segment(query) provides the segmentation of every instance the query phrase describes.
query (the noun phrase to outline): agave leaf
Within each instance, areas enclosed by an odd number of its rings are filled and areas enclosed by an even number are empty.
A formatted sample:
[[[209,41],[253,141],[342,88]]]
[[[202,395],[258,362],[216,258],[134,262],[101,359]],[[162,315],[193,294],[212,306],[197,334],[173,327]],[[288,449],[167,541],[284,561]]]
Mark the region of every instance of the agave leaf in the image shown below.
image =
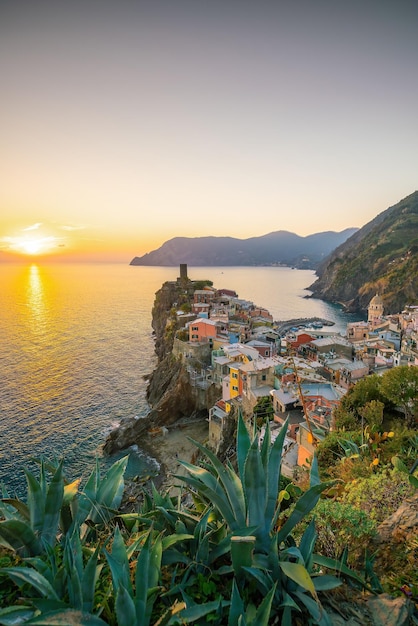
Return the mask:
[[[175,477],[192,487],[202,494],[210,501],[212,505],[216,507],[232,530],[234,530],[238,525],[233,514],[230,504],[224,492],[220,491],[219,485],[211,474],[207,471],[182,461],[181,463],[191,475],[187,476],[174,475]]]
[[[38,572],[28,567],[10,567],[2,568],[2,572],[6,573],[12,580],[18,584],[22,582],[27,583],[39,592],[43,596],[49,599],[60,600],[52,586],[46,578]]]
[[[244,474],[244,467],[246,458],[251,445],[250,437],[242,416],[241,411],[239,411],[238,423],[237,430],[237,456],[238,472],[241,479],[243,478]]]
[[[72,609],[67,609],[65,610],[60,610],[41,615],[26,622],[26,624],[41,626],[106,626],[107,623],[100,618],[98,616]]]
[[[168,623],[168,626],[172,626],[179,624],[179,620],[183,620],[185,624],[201,619],[207,615],[215,612],[219,609],[220,602],[216,600],[203,604],[195,604],[181,611],[179,611],[178,616],[173,616]],[[229,606],[229,601],[222,601],[221,606],[223,608]]]
[[[135,605],[137,620],[139,624],[148,624],[152,610],[153,600],[155,598],[151,597],[148,603],[149,590],[156,587],[158,583],[160,572],[162,553],[162,543],[159,537],[155,541],[154,546],[151,547],[151,532],[149,532],[145,542],[138,557],[137,562],[135,581],[136,590]]]
[[[21,605],[15,605],[0,609],[0,624],[3,626],[13,626],[24,623],[34,615],[35,611],[33,607]]]
[[[310,473],[310,486],[312,487],[321,483],[319,472],[318,463],[316,454],[315,453],[312,459]]]
[[[88,560],[83,572],[81,580],[82,589],[83,607],[83,611],[92,611],[94,605],[95,587],[101,571],[103,567],[103,564],[98,564],[98,558],[101,547],[99,543],[94,551]]]
[[[83,610],[83,601],[82,586],[80,578],[78,573],[75,568],[67,572],[67,580],[66,578],[68,592],[69,596],[69,603],[71,607],[77,610]]]
[[[267,472],[267,467],[270,449],[271,439],[271,434],[269,421],[267,421],[265,428],[265,434],[262,442],[260,442],[260,451],[261,459],[265,472]]]
[[[169,565],[177,563],[182,563],[188,566],[192,562],[191,558],[175,549],[167,549],[169,550],[164,550],[162,558],[162,565]]]
[[[194,533],[194,537],[198,542],[204,536],[207,530],[208,520],[211,513],[211,509],[209,507],[207,510],[198,522],[195,527]]]
[[[128,559],[129,561],[135,552],[138,551],[138,550],[144,541],[144,536],[145,538],[149,531],[149,529],[148,529],[139,534],[136,540],[126,546],[125,546]]]
[[[82,551],[81,544],[78,533],[74,532],[71,537],[66,537],[64,549],[64,559],[63,561],[67,577],[67,585],[70,601],[69,603],[72,608],[79,610],[83,610],[83,593],[82,586],[83,566]]]
[[[302,563],[304,566],[305,564],[304,560],[299,548],[296,546],[290,546],[282,550],[281,551],[281,561],[290,561],[294,563]]]
[[[165,507],[161,506],[156,506],[154,513],[155,515],[155,511],[160,512],[165,521],[159,523],[159,531],[167,530],[169,528],[174,528],[177,520],[176,517],[176,512],[172,510],[168,511]],[[155,520],[154,527],[159,521],[160,520]]]
[[[228,626],[238,626],[238,621],[240,616],[244,614],[244,604],[239,592],[237,584],[234,577],[231,598],[231,603],[228,618]]]
[[[87,518],[96,499],[96,495],[100,482],[100,470],[98,460],[96,457],[96,463],[84,487],[79,494],[77,505],[76,521],[78,525],[81,525]]]
[[[210,554],[208,563],[212,564],[220,557],[230,552],[231,535],[230,534],[225,537],[212,549]],[[256,529],[255,527],[248,527],[243,529],[238,529],[233,533],[236,535],[245,536],[250,535],[254,533]]]
[[[131,596],[133,595],[130,577],[129,562],[125,545],[118,526],[116,526],[112,546],[112,552],[110,553],[106,551],[105,552],[111,571],[113,587],[116,592],[121,586],[128,591]]]
[[[262,594],[267,594],[271,588],[273,584],[272,578],[268,572],[254,567],[243,567],[243,570],[246,572],[256,580],[259,588]]]
[[[30,514],[30,519],[31,527],[35,533],[41,534],[44,523],[45,499],[45,495],[40,483],[30,471],[24,468],[27,484],[27,502]]]
[[[283,598],[280,604],[280,607],[284,607],[282,608],[288,607],[288,608],[296,610],[300,612],[300,608],[291,595],[285,591],[284,590],[283,597]]]
[[[133,532],[134,528],[137,528],[140,522],[150,525],[152,522],[150,519],[145,517],[140,514],[136,513],[127,513],[125,514],[121,514],[117,516],[118,520],[121,520],[128,531],[131,533]]]
[[[196,466],[184,461],[180,461],[181,465],[186,468],[190,475],[199,481],[213,492],[220,495],[225,496],[225,492],[224,492],[218,479],[211,473],[207,470],[201,467]],[[177,478],[183,478],[180,476],[174,476]]]
[[[153,482],[152,482],[151,486],[153,503],[155,508],[160,507],[167,509],[173,509],[173,503],[171,498],[168,494],[162,495],[156,488]]]
[[[415,476],[411,474],[409,474],[408,479],[411,485],[416,489],[418,489],[418,478]]]
[[[299,549],[303,558],[306,567],[310,572],[312,568],[312,557],[317,537],[317,534],[315,528],[315,521],[316,520],[312,519],[305,531],[300,542]]]
[[[210,461],[215,471],[215,475],[219,478],[223,485],[227,496],[236,519],[239,525],[245,525],[246,513],[246,508],[243,487],[242,483],[236,473],[219,461],[215,454],[209,449],[193,439],[189,438],[199,450],[205,454]]]
[[[251,624],[254,626],[268,626],[270,620],[271,608],[274,596],[276,589],[277,583],[275,583],[263,600],[257,610],[253,620],[247,622],[249,626]]]
[[[265,516],[265,523],[269,525],[268,531],[272,531],[277,519],[275,515],[280,478],[280,473],[284,440],[287,432],[288,422],[288,417],[284,423],[270,450],[267,471],[267,500]]]
[[[149,573],[148,578],[149,584],[149,588],[157,587],[159,580],[161,571],[162,549],[162,542],[160,536],[156,538],[151,550],[151,557],[149,567]]]
[[[162,543],[163,551],[167,549],[173,545],[179,542],[182,542],[188,540],[194,539],[194,535],[189,534],[185,533],[176,533],[178,534],[173,534],[162,538]]]
[[[294,509],[290,516],[278,533],[278,543],[284,542],[293,529],[314,507],[317,503],[322,492],[330,486],[334,481],[324,483],[315,485],[309,488],[297,501]]]
[[[331,569],[350,578],[359,584],[364,588],[372,592],[373,592],[364,580],[354,572],[348,568],[345,564],[340,561],[331,558],[316,554],[313,554],[313,562],[318,565],[326,568]]]
[[[180,602],[176,600],[173,605],[166,610],[160,618],[153,626],[167,626],[171,617],[175,615],[186,607],[186,605],[184,602]]]
[[[305,567],[305,566],[300,563],[295,563],[288,561],[280,561],[279,563],[280,567],[285,575],[289,578],[295,582],[304,589],[308,591],[316,598],[317,598],[316,592],[311,577]]]
[[[280,626],[292,626],[292,617],[291,613],[292,609],[289,605],[284,605],[283,612],[282,611]],[[294,603],[296,608],[300,613],[300,608]],[[286,595],[287,597],[291,597],[287,594]]]
[[[209,543],[210,537],[207,533],[197,544],[197,549],[195,555],[195,559],[199,564],[203,563],[206,569],[206,564],[209,559]]]
[[[255,534],[264,543],[266,538],[263,534],[265,528],[266,490],[266,476],[259,451],[257,438],[255,437],[248,452],[244,468],[244,482],[248,511],[248,524],[257,527]]]
[[[315,622],[319,626],[333,626],[327,614],[320,604],[304,593],[300,592],[296,592],[295,595],[305,606],[309,611]]]
[[[96,496],[96,500],[101,509],[92,511],[90,518],[95,523],[102,521],[107,518],[106,514],[108,509],[117,509],[120,505],[122,499],[124,487],[124,482],[123,478],[128,461],[128,456],[125,456],[113,464],[100,484]]]
[[[116,593],[116,601],[115,606],[118,626],[133,626],[139,624],[146,626],[146,623],[137,619],[134,601],[130,594],[121,583]]]
[[[316,576],[312,576],[312,580],[316,591],[325,591],[333,589],[341,585],[343,583],[337,577],[330,575],[320,575]]]
[[[80,486],[81,479],[77,479],[71,483],[67,484],[64,485],[63,504],[68,504],[74,499],[78,492],[79,484]]]
[[[20,520],[7,520],[0,523],[0,540],[2,544],[16,551],[20,556],[25,557],[37,555],[42,553],[42,545],[28,524]]]
[[[16,511],[20,514],[25,521],[30,521],[30,514],[28,506],[24,502],[17,498],[3,498],[0,503],[13,507],[14,510],[12,511],[6,507],[1,506],[1,513],[4,515],[5,519],[16,519]]]
[[[252,535],[244,537],[240,536],[235,536],[231,537],[231,557],[234,570],[237,578],[241,579],[244,566],[245,567],[251,567],[253,563],[253,553],[256,542],[256,537]]]
[[[57,469],[47,490],[45,501],[45,507],[42,534],[42,538],[47,544],[51,546],[55,544],[58,528],[61,508],[63,500],[64,492],[63,465],[63,461],[60,461]]]

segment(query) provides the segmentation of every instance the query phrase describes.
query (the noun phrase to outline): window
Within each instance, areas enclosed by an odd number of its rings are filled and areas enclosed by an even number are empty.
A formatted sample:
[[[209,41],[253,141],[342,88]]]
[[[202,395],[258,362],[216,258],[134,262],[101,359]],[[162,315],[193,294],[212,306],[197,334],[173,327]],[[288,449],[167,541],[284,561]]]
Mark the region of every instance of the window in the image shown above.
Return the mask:
[[[237,379],[238,377],[237,373],[236,372],[232,372],[232,378]]]
[[[232,386],[233,391],[238,391],[238,387],[236,386]]]

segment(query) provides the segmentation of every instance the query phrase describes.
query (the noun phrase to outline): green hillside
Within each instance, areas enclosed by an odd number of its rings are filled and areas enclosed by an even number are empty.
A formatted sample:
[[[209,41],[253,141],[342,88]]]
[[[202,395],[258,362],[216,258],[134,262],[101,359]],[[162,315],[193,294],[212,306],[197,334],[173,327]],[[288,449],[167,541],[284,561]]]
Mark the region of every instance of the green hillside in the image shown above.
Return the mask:
[[[396,313],[403,309],[406,304],[418,303],[418,192],[416,191],[379,215],[357,232],[331,254],[317,270],[318,279],[310,288],[315,296],[330,301],[343,303],[349,310],[361,311],[366,309],[373,295],[379,293],[383,300],[386,313]]]

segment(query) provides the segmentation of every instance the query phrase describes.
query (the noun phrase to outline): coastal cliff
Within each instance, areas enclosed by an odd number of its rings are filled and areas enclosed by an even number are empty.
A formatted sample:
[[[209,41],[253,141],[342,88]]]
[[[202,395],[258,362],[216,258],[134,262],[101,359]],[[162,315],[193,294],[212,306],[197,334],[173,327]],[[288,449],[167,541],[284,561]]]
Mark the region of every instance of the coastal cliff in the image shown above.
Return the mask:
[[[334,251],[317,269],[318,279],[309,287],[313,297],[343,304],[348,311],[365,312],[372,297],[378,292],[383,301],[386,313],[395,313],[402,310],[406,304],[414,302],[418,299],[418,284],[417,280],[418,268],[418,190],[395,205],[388,208],[354,234]]]
[[[103,448],[104,453],[109,455],[133,445],[145,446],[150,432],[157,428],[169,428],[184,418],[207,419],[208,409],[217,399],[216,391],[211,387],[204,389],[192,385],[187,365],[184,360],[172,354],[175,332],[196,316],[188,314],[193,291],[202,284],[185,279],[176,281],[166,282],[156,293],[152,313],[152,326],[155,338],[155,350],[158,360],[157,366],[149,377],[147,392],[147,400],[151,408],[147,416],[140,418],[136,417],[123,419],[118,427],[109,434]],[[207,285],[211,281],[202,281]]]

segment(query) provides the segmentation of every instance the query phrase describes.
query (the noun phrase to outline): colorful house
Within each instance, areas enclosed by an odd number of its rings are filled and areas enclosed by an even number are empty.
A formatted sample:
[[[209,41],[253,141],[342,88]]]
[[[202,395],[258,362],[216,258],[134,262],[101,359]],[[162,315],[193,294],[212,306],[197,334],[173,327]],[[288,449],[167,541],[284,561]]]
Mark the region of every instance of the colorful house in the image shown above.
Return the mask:
[[[228,334],[227,325],[210,319],[198,318],[188,323],[189,339],[190,342],[213,342],[216,340],[221,341],[228,341]]]

